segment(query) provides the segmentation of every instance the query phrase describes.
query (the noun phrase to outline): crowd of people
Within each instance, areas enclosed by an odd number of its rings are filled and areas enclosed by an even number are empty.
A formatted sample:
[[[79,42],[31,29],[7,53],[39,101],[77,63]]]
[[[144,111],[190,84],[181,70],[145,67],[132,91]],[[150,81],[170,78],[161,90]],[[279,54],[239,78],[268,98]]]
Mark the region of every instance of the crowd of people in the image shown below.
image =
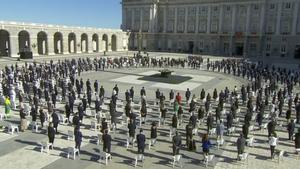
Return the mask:
[[[173,155],[179,154],[183,145],[179,126],[184,125],[183,115],[188,114],[189,118],[185,128],[186,142],[185,146],[193,152],[196,148],[196,142],[199,126],[206,126],[207,130],[201,133],[202,139],[202,148],[204,156],[208,155],[213,144],[209,138],[215,128],[218,142],[223,139],[224,132],[230,133],[237,123],[242,124],[242,131],[237,141],[237,155],[243,154],[247,143],[250,128],[256,123],[261,130],[265,122],[267,126],[271,157],[274,158],[274,151],[278,141],[276,126],[281,125],[287,126],[290,140],[294,140],[296,149],[300,149],[300,127],[295,134],[296,124],[300,124],[300,104],[299,100],[300,72],[266,65],[262,63],[255,64],[239,59],[226,59],[214,61],[207,60],[205,70],[222,73],[240,78],[248,79],[249,83],[241,86],[236,86],[230,91],[231,85],[220,91],[214,89],[213,93],[209,93],[203,89],[199,93],[193,93],[187,88],[184,98],[174,90],[170,90],[168,99],[158,88],[155,94],[154,103],[158,108],[159,117],[150,123],[151,133],[150,131],[151,146],[155,145],[158,136],[157,132],[161,125],[166,125],[165,120],[170,120],[170,134],[172,141]],[[79,151],[83,135],[79,127],[84,123],[87,107],[95,110],[100,127],[99,131],[102,135],[103,151],[111,154],[112,139],[110,132],[118,129],[117,112],[117,101],[121,99],[118,85],[114,86],[110,98],[103,87],[96,79],[93,84],[88,78],[85,82],[81,77],[82,73],[92,71],[104,71],[109,68],[148,67],[155,68],[165,67],[203,69],[205,60],[201,57],[176,58],[152,57],[143,57],[137,54],[133,57],[105,58],[68,59],[47,63],[26,63],[21,66],[17,64],[6,67],[0,71],[1,83],[1,97],[0,101],[5,107],[5,114],[8,119],[12,109],[20,111],[20,129],[24,132],[27,128],[27,121],[29,114],[32,122],[36,122],[39,118],[42,129],[46,123],[50,143],[54,146],[55,135],[59,134],[58,129],[62,116],[66,116],[66,123],[71,123],[74,128],[75,146]],[[129,137],[128,142],[133,145],[136,140],[139,154],[144,154],[146,143],[146,137],[141,126],[147,126],[146,120],[149,115],[148,108],[150,99],[146,97],[146,90],[143,86],[139,96],[135,96],[135,88],[133,87],[125,91],[124,110]],[[106,113],[104,107],[106,99],[110,99],[108,110],[110,121],[102,115]],[[136,100],[141,104],[136,112],[133,105]],[[286,123],[280,124],[279,120],[285,113]],[[57,102],[66,104],[62,110],[57,107]],[[242,122],[239,117],[245,117]],[[139,127],[139,134],[135,133]],[[75,104],[76,100],[79,104]]]

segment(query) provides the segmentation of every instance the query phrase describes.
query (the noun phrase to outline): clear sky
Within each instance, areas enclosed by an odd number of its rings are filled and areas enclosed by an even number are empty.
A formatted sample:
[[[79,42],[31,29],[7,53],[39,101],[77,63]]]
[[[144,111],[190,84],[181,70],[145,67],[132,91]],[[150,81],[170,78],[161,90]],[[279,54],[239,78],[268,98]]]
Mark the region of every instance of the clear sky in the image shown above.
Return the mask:
[[[52,24],[72,26],[81,26],[103,28],[120,28],[122,15],[120,0],[0,0],[0,20],[5,21],[11,21],[30,22],[37,23]]]

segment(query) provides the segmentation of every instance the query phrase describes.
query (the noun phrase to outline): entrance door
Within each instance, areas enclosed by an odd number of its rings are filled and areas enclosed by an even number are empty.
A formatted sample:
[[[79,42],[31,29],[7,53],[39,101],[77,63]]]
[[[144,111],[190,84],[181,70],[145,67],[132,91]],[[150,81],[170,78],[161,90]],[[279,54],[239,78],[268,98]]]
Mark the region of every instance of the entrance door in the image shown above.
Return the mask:
[[[296,59],[300,59],[300,45],[297,45],[295,49],[294,59],[295,58]]]
[[[192,54],[193,54],[194,46],[194,42],[193,41],[189,41],[188,43],[188,47],[189,51],[188,52]]]
[[[243,56],[243,51],[244,53],[243,49],[244,51],[243,46],[243,44],[241,43],[237,43],[236,46],[236,55],[239,56]]]

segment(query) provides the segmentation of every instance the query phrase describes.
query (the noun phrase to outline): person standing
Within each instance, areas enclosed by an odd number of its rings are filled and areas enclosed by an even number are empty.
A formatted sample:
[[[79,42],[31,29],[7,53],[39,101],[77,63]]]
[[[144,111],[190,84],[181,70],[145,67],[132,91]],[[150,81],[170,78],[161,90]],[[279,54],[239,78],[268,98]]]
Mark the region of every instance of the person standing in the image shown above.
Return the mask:
[[[75,126],[75,133],[74,131],[75,139],[75,148],[79,150],[80,153],[80,149],[82,140],[82,132],[80,130],[80,126]]]
[[[271,153],[271,158],[273,159],[275,155],[275,148],[277,144],[277,138],[278,140],[276,133],[274,132],[272,132],[269,138],[269,142]]]
[[[108,134],[108,130],[105,130],[104,133],[103,137],[102,135],[103,147],[103,152],[109,153],[110,155],[111,149],[111,140],[112,140],[110,135]]]
[[[293,136],[295,127],[295,124],[293,119],[291,119],[287,127],[288,133],[288,138],[289,140],[293,140]]]
[[[239,158],[239,155],[243,154],[244,152],[245,147],[246,143],[246,139],[244,137],[242,133],[241,132],[239,139],[238,137],[236,144],[237,144],[238,158],[237,156],[238,160],[242,160]]]
[[[145,144],[146,139],[144,134],[143,133],[143,129],[140,129],[140,134],[137,135],[137,140],[138,154],[144,154]]]
[[[177,130],[175,136],[173,136],[172,142],[173,144],[172,149],[173,147],[173,156],[178,155],[181,147],[182,143],[181,137],[179,136]]]
[[[133,121],[133,119],[130,119],[130,121],[128,125],[129,135],[129,140],[130,138],[129,143],[132,144],[133,144],[133,140],[135,136],[136,125]]]
[[[43,108],[40,108],[39,112],[39,116],[41,123],[41,127],[42,129],[45,121],[46,116],[45,118],[45,113],[43,112]]]
[[[10,117],[11,103],[9,97],[6,97],[5,102],[5,111],[6,117],[10,118],[8,117]]]
[[[151,146],[154,146],[155,142],[156,144],[157,134],[157,126],[156,122],[153,122],[151,128],[151,132],[150,136],[151,140]]]
[[[204,134],[202,138],[202,146],[203,152],[205,157],[206,156],[209,154],[210,146],[211,148],[211,143],[209,139],[208,140],[208,135],[206,134]]]
[[[295,135],[295,141],[294,139],[295,143],[295,147],[296,149],[300,149],[300,128],[298,128],[298,131]]]
[[[49,143],[53,144],[51,145],[51,149],[53,149],[54,140],[55,138],[55,129],[53,127],[53,123],[50,123],[48,127],[48,133]]]
[[[24,113],[24,109],[22,108],[20,109],[20,113],[21,127],[21,131],[24,132],[27,126],[26,114]]]

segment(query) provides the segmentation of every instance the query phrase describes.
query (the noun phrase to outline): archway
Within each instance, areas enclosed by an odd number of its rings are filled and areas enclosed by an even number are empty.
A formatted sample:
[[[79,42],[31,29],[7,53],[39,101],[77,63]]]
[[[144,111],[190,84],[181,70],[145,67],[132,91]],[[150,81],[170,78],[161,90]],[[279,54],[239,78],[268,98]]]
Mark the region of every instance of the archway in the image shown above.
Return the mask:
[[[76,37],[75,33],[70,33],[68,36],[68,45],[69,53],[76,53],[77,52],[76,45]]]
[[[85,33],[81,35],[81,52],[83,53],[87,53],[88,51],[88,38],[87,33],[86,35]]]
[[[0,30],[0,56],[10,56],[11,51],[10,50],[10,36],[8,31],[4,30]]]
[[[97,34],[93,34],[92,39],[93,48],[93,52],[99,52],[99,38]]]
[[[103,47],[104,51],[108,51],[108,37],[105,33],[102,37]]]
[[[28,32],[24,30],[22,31],[20,31],[18,35],[19,47],[19,52],[23,52],[30,51],[30,36]]]
[[[44,32],[42,31],[38,33],[37,36],[37,40],[38,54],[40,55],[44,55],[48,54],[48,45],[47,34]]]
[[[63,52],[63,38],[62,33],[58,32],[57,31],[54,35],[54,53],[57,54],[62,54]]]
[[[116,35],[112,35],[111,40],[111,47],[112,51],[116,51],[117,49],[117,39]]]

